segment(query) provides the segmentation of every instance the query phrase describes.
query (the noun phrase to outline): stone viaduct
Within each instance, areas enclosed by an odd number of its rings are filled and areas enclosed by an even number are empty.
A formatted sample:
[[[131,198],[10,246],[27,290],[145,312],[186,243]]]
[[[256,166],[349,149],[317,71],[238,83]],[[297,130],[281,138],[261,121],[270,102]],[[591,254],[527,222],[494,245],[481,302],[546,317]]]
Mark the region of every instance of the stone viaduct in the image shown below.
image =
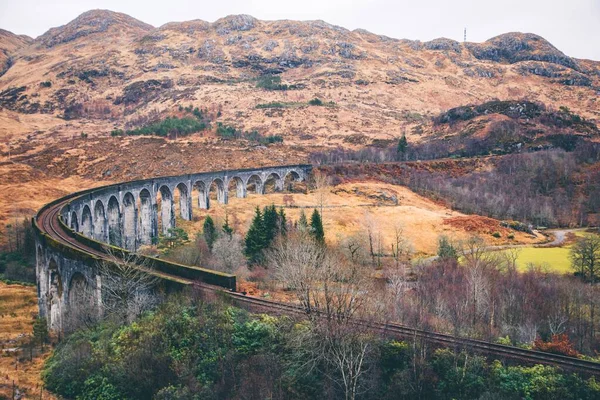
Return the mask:
[[[169,235],[169,230],[175,227],[177,214],[184,220],[191,220],[195,209],[208,209],[211,205],[211,192],[219,203],[227,204],[230,191],[240,198],[245,198],[249,192],[264,194],[266,187],[272,187],[276,191],[282,191],[292,182],[305,180],[311,169],[310,165],[287,166],[200,173],[156,178],[122,183],[85,191],[71,195],[45,206],[32,220],[36,234],[36,266],[39,308],[41,316],[46,317],[52,330],[60,332],[64,330],[65,320],[83,308],[94,309],[99,313],[102,308],[102,280],[98,268],[98,261],[109,246],[123,253],[135,253],[140,246],[155,243],[160,234]],[[157,270],[175,278],[166,286],[176,287],[178,278],[190,280],[199,279],[235,290],[235,276],[224,274],[209,270],[170,263],[162,260],[151,259]]]

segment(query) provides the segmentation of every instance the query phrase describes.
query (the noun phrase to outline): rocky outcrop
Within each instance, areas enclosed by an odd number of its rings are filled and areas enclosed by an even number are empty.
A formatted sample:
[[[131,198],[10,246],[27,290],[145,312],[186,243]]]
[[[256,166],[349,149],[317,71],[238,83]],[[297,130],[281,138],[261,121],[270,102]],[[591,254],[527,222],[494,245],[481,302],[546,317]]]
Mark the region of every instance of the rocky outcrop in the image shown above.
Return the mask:
[[[135,35],[139,35],[154,29],[151,25],[144,23],[125,14],[104,10],[92,10],[82,14],[74,20],[63,26],[51,29],[41,36],[35,41],[48,48],[74,41],[80,38],[96,34],[109,32],[113,29],[118,30],[120,35],[128,33]]]
[[[453,51],[457,53],[461,53],[462,47],[460,43],[454,40],[449,39],[445,38],[440,38],[427,42],[423,43],[423,47],[428,50]]]
[[[13,55],[17,50],[26,46],[32,42],[32,39],[24,35],[17,35],[5,30],[0,29],[0,77],[5,74],[12,65],[14,61]]]
[[[543,38],[537,35],[528,33],[509,33],[497,36],[483,43],[468,43],[467,47],[477,59],[512,64],[522,61],[542,61],[560,65],[576,70],[579,68],[577,62],[560,51]]]

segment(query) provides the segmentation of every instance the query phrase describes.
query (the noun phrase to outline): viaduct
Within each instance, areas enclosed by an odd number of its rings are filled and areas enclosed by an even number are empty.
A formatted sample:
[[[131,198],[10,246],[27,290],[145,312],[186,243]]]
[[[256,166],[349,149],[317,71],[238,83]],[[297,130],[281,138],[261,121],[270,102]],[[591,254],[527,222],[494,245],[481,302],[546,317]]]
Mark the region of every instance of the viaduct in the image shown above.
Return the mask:
[[[142,245],[152,243],[160,233],[167,234],[175,226],[176,214],[186,221],[191,219],[195,208],[208,210],[212,192],[216,192],[216,201],[227,204],[230,190],[243,199],[250,190],[262,195],[267,185],[273,185],[277,191],[284,189],[287,181],[304,181],[312,168],[308,165],[291,166],[192,174],[135,181],[102,187],[71,194],[45,205],[32,220],[36,243],[36,266],[39,314],[47,319],[50,329],[60,333],[70,326],[70,318],[80,310],[102,313],[102,286],[104,274],[100,273],[99,266],[102,261],[119,262]],[[182,265],[150,257],[137,256],[136,261],[142,259],[146,272],[159,277],[158,290],[178,291],[195,284],[205,293],[226,292],[228,298],[234,305],[254,311],[290,315],[304,315],[305,311],[296,305],[249,297],[236,292],[236,276],[206,269]],[[434,345],[451,346],[482,354],[529,363],[537,363],[558,366],[567,370],[600,376],[600,364],[592,361],[498,344],[476,339],[460,337],[418,329],[389,322],[370,322],[355,320],[359,324],[367,324],[373,330],[392,337],[412,340],[418,338]]]
[[[140,246],[155,243],[160,234],[169,235],[169,230],[175,227],[177,215],[184,220],[191,220],[195,209],[209,209],[212,191],[219,203],[227,204],[230,190],[240,198],[245,198],[249,192],[264,194],[266,185],[274,186],[276,191],[283,191],[286,182],[301,181],[306,179],[311,169],[310,165],[285,166],[191,174],[134,181],[78,192],[55,201],[43,207],[33,219],[33,225],[36,236],[36,269],[39,311],[41,316],[46,318],[51,331],[63,332],[65,321],[83,307],[101,309],[102,280],[98,268],[98,262],[109,252],[120,255],[135,253]],[[235,276],[200,268],[181,265],[149,257],[144,257],[152,267],[152,272],[161,278],[161,285],[167,290],[176,290],[192,281],[198,280],[232,290],[236,289]]]

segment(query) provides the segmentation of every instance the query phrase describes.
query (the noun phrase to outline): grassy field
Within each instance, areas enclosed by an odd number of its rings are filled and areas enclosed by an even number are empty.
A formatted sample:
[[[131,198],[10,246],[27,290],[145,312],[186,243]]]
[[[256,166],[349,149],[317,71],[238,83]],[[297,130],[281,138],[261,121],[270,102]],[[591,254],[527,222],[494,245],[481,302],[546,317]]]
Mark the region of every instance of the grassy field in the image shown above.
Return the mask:
[[[549,272],[562,273],[572,273],[569,255],[570,247],[541,248],[531,247],[526,247],[520,249],[517,261],[519,271],[527,271],[530,267],[531,264],[538,265],[548,269]]]
[[[546,268],[550,272],[565,274],[573,273],[573,269],[571,267],[571,261],[569,257],[571,245],[567,245],[560,247],[541,248],[539,247],[528,247],[520,248],[517,262],[519,271],[527,271],[532,264]],[[573,232],[576,237],[580,238],[592,235],[594,234],[580,230]]]

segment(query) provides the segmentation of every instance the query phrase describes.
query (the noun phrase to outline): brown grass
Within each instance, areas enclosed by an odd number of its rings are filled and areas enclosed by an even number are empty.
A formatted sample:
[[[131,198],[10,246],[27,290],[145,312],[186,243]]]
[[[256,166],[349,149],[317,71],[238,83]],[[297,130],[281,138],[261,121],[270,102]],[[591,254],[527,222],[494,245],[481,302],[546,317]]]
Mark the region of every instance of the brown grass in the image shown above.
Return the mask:
[[[18,285],[8,285],[0,281],[0,397],[11,398],[13,391],[13,384],[24,395],[21,399],[39,399],[42,383],[40,376],[44,361],[49,354],[47,346],[45,354],[34,357],[32,361],[19,348],[31,338],[33,320],[38,311],[35,287],[30,287]],[[43,399],[56,399],[44,390]]]
[[[323,219],[327,242],[335,243],[348,236],[366,233],[369,224],[381,233],[385,251],[389,251],[397,226],[403,230],[403,236],[410,242],[416,254],[433,254],[436,250],[438,235],[445,234],[462,240],[473,234],[482,235],[489,244],[500,244],[506,242],[506,234],[500,239],[493,238],[488,225],[484,225],[481,229],[473,229],[473,225],[477,226],[481,217],[465,215],[438,204],[415,193],[405,187],[374,181],[365,181],[342,184],[336,187],[326,195],[326,205],[323,210]],[[209,214],[220,224],[224,221],[225,213],[229,214],[229,221],[236,231],[245,234],[253,217],[255,206],[263,207],[274,203],[277,207],[285,205],[283,197],[290,194],[272,193],[262,196],[251,194],[245,199],[237,199],[234,192],[230,192],[229,205],[218,205],[214,199],[210,211],[194,209],[194,222],[177,221],[187,230],[193,234],[201,231],[205,215]],[[303,208],[309,219],[314,208],[319,208],[318,197],[314,192],[292,194],[295,207],[284,207],[288,220],[297,221]],[[515,238],[511,243],[530,243],[534,241],[527,235],[520,232],[514,232]],[[492,219],[486,219],[487,224],[494,227],[499,226],[499,222]],[[445,222],[461,219],[461,224]],[[472,225],[464,223],[473,219]],[[398,203],[392,200],[395,196]]]

